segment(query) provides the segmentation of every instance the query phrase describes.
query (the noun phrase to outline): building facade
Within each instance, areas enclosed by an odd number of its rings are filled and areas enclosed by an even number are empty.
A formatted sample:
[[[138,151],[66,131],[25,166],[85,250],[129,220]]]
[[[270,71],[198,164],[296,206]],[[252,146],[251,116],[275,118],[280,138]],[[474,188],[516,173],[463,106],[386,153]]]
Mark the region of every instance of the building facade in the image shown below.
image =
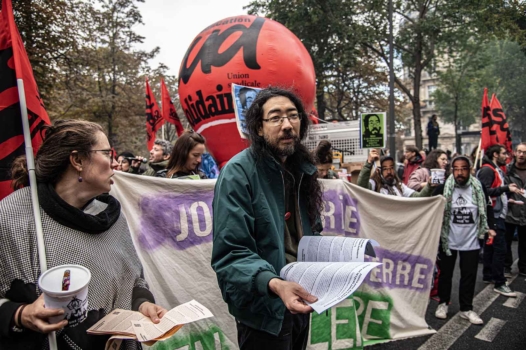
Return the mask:
[[[439,84],[439,80],[436,74],[430,74],[425,71],[422,72],[420,89],[421,103],[421,121],[423,141],[422,145],[424,149],[429,149],[429,140],[427,134],[427,125],[432,115],[436,113],[440,129],[440,135],[438,139],[438,148],[445,150],[450,150],[454,155],[457,151],[455,148],[455,129],[453,123],[444,123],[435,107],[432,94],[437,88]],[[461,139],[461,153],[467,155],[471,154],[473,148],[477,147],[480,139],[480,134],[481,126],[479,122],[468,126],[460,126],[459,131]],[[401,136],[403,147],[416,145],[412,116],[410,121],[407,125]]]

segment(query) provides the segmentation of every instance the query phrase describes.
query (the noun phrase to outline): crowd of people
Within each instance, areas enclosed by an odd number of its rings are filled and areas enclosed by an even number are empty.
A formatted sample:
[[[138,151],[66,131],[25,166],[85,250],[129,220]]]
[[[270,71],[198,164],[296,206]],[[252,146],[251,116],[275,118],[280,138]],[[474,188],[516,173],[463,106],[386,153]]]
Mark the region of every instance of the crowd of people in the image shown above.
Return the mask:
[[[10,348],[46,348],[45,334],[56,330],[60,348],[87,349],[103,348],[108,337],[87,335],[86,330],[115,308],[137,310],[157,323],[167,311],[155,303],[154,295],[149,291],[119,202],[109,194],[114,170],[144,176],[153,176],[171,179],[199,179],[216,178],[213,207],[213,225],[213,246],[211,260],[223,298],[236,321],[240,349],[305,349],[308,338],[311,307],[304,302],[314,303],[317,299],[298,284],[280,279],[279,272],[286,264],[295,261],[301,236],[321,234],[322,186],[318,179],[336,179],[330,142],[322,141],[312,153],[301,143],[307,136],[309,119],[300,99],[290,91],[271,87],[261,91],[253,100],[245,115],[246,128],[251,146],[232,158],[219,173],[216,166],[207,164],[206,140],[197,132],[187,131],[173,145],[168,141],[156,140],[148,160],[125,151],[116,156],[99,124],[79,120],[59,121],[47,128],[43,143],[36,156],[36,173],[49,267],[70,263],[80,264],[93,271],[89,294],[89,315],[78,327],[66,328],[67,320],[51,325],[46,318],[64,313],[62,309],[46,309],[37,283],[40,273],[35,226],[26,219],[32,216],[28,172],[22,157],[13,165],[14,193],[0,202],[0,342]],[[450,160],[446,151],[436,149],[426,155],[413,147],[406,148],[403,170],[393,157],[371,149],[357,180],[357,185],[380,194],[408,197],[444,196],[446,200],[437,255],[440,271],[438,289],[439,303],[435,316],[442,319],[447,318],[454,269],[458,255],[460,263],[460,316],[477,325],[484,322],[472,308],[480,249],[484,251],[484,283],[494,283],[494,292],[510,297],[518,296],[506,283],[506,277],[510,276],[512,259],[511,241],[516,230],[519,236],[519,273],[526,276],[526,214],[523,199],[526,180],[526,143],[517,145],[514,160],[507,165],[508,154],[503,146],[496,145],[487,150],[482,167],[474,174],[472,159],[461,154]],[[432,181],[432,169],[444,171],[444,181]],[[128,340],[125,348],[136,348],[139,344]]]
[[[494,292],[509,297],[517,297],[517,293],[507,285],[507,278],[511,277],[512,253],[512,241],[516,231],[519,239],[518,258],[519,275],[526,276],[526,237],[524,233],[526,221],[524,202],[526,178],[526,143],[522,143],[517,146],[514,159],[507,164],[510,156],[503,145],[497,144],[488,148],[479,169],[475,171],[471,158],[463,155],[457,155],[449,162],[446,152],[437,148],[424,157],[415,147],[407,147],[405,151],[405,169],[402,180],[396,175],[394,158],[386,156],[380,158],[377,149],[371,149],[367,161],[360,172],[357,185],[382,194],[409,197],[421,197],[443,195],[446,199],[437,263],[440,272],[438,280],[438,291],[439,303],[435,315],[439,319],[446,319],[450,301],[453,273],[457,256],[460,262],[460,287],[459,292],[460,316],[475,324],[483,324],[482,318],[473,310],[473,302],[479,257],[479,251],[483,250],[483,282],[489,284],[494,284]],[[444,184],[430,182],[432,169],[439,169],[446,173]],[[377,168],[371,176],[372,167]]]
[[[119,154],[116,159],[117,163],[115,170],[129,173],[166,178],[191,179],[200,179],[217,178],[219,171],[216,163],[210,154],[206,152],[206,142],[203,136],[191,130],[183,133],[177,140],[174,145],[168,141],[159,139],[155,141],[148,160],[144,157],[139,156],[135,156],[130,152],[126,151]]]

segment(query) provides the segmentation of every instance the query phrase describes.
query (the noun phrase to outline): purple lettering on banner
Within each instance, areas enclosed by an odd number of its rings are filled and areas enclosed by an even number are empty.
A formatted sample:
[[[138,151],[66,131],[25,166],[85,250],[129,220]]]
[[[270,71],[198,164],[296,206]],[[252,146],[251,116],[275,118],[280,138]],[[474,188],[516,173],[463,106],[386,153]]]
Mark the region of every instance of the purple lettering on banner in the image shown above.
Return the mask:
[[[371,271],[365,280],[367,284],[375,288],[383,288],[393,289],[397,288],[413,290],[428,293],[430,292],[434,268],[434,263],[430,259],[417,255],[413,255],[396,251],[392,251],[379,247],[375,247],[377,258],[372,258],[366,255],[366,261],[377,262],[383,263]]]
[[[181,250],[194,246],[210,242],[212,241],[212,209],[213,191],[196,191],[196,192],[180,194],[158,194],[141,197],[139,205],[140,209],[140,233],[138,237],[139,243],[144,250],[153,250],[164,243],[168,243],[176,249]]]
[[[321,218],[323,226],[323,232],[328,233],[347,236],[358,236],[360,232],[360,216],[358,210],[357,200],[341,190],[325,190],[323,196],[324,202],[324,206],[321,214]]]

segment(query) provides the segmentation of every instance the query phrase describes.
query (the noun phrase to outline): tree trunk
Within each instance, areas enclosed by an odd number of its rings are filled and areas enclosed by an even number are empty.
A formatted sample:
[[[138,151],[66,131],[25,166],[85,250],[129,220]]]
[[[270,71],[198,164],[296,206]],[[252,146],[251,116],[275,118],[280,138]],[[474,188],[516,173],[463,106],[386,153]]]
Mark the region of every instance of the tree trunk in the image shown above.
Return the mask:
[[[325,120],[325,110],[326,112],[325,96],[323,88],[318,80],[317,84],[316,99],[317,103],[317,107],[318,117],[323,120]],[[308,113],[311,111],[305,111]]]
[[[459,129],[458,112],[458,98],[455,104],[454,117],[453,115],[454,120],[455,130],[455,145],[456,151],[458,154],[462,154],[462,150],[461,137],[458,130]]]
[[[414,88],[414,92],[412,101],[413,107],[412,111],[413,113],[413,117],[415,137],[415,145],[418,149],[422,149],[422,143],[423,139],[422,134],[421,115],[420,98],[420,81],[421,71],[416,72],[415,69]]]
[[[458,130],[459,126],[457,121],[457,117],[455,114],[454,119],[454,126],[455,144],[455,152],[460,153],[461,153],[461,143],[460,136]]]
[[[421,50],[416,49],[415,52],[415,65],[413,85],[413,96],[412,100],[413,108],[413,115],[415,138],[415,145],[418,149],[422,150],[422,140],[423,142],[422,133],[421,116],[420,95],[421,77],[423,68],[422,65],[422,55]],[[420,41],[418,41],[419,46],[421,46]]]
[[[117,76],[116,48],[117,32],[115,28],[114,29],[110,43],[111,47],[111,58],[112,62],[111,83],[111,105],[110,112],[108,115],[108,138],[112,146],[115,143],[116,139],[113,129],[113,120],[116,110],[116,98],[117,80],[116,76]],[[112,16],[113,24],[116,21],[115,16]]]

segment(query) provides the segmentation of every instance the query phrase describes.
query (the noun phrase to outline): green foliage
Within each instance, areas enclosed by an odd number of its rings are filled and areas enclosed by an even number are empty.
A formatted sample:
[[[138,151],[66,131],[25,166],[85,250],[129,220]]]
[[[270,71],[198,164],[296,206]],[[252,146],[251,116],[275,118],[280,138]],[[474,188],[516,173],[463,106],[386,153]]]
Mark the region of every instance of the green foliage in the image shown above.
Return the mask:
[[[161,64],[155,69],[149,66],[149,61],[159,53],[159,47],[148,52],[137,49],[137,45],[144,39],[135,32],[135,28],[143,23],[137,4],[140,0],[21,0],[13,2],[15,18],[33,68],[35,77],[51,120],[77,118],[94,121],[104,126],[112,145],[119,151],[130,150],[138,154],[148,154],[146,147],[144,81],[146,76],[157,77],[166,75],[167,67]],[[164,76],[168,87],[174,98],[177,92],[175,76]],[[173,139],[175,132],[169,126],[167,132]],[[154,87],[156,97],[160,99],[160,89]]]
[[[481,95],[478,86],[478,80],[480,77],[480,71],[487,63],[485,56],[480,54],[481,47],[483,46],[479,43],[468,42],[463,49],[455,53],[451,53],[443,58],[440,63],[441,68],[437,73],[440,81],[440,85],[433,95],[436,107],[443,121],[447,123],[451,123],[455,126],[456,146],[456,151],[461,153],[461,142],[458,131],[461,126],[467,126],[475,122],[480,116]]]
[[[517,29],[516,19],[521,10],[515,1],[493,0],[393,0],[394,4],[395,20],[394,55],[397,72],[395,76],[396,85],[406,94],[412,104],[416,146],[421,148],[422,144],[420,83],[423,71],[432,73],[438,68],[437,59],[463,50],[468,39],[478,39],[484,36],[491,35],[499,37],[504,36]],[[374,53],[387,64],[389,64],[387,5],[382,1],[369,0],[364,2],[367,10],[363,15],[363,27],[362,31],[367,41],[363,42],[364,47]]]
[[[488,57],[489,62],[483,71],[479,89],[483,86],[487,86],[489,91],[496,94],[501,104],[509,122],[516,136],[520,136],[522,140],[526,139],[526,74],[526,56],[518,43],[507,40],[500,40],[491,42],[486,45],[484,54]]]
[[[381,0],[357,0],[335,1],[299,0],[295,1],[275,0],[254,0],[247,7],[250,14],[263,14],[283,24],[300,38],[312,56],[317,76],[317,106],[319,115],[324,116],[326,109],[337,119],[353,118],[362,111],[373,106],[386,106],[387,67],[389,63],[389,37],[388,2]],[[422,146],[420,83],[423,72],[433,73],[437,66],[437,57],[447,56],[463,49],[468,39],[490,35],[501,37],[513,32],[518,39],[525,34],[517,29],[524,14],[522,2],[515,0],[393,0],[394,12],[394,50],[395,82],[397,87],[411,102],[417,148]],[[397,99],[399,110],[404,100],[399,94]]]
[[[323,119],[337,119],[341,120],[356,119],[361,112],[376,110],[380,107],[385,96],[381,89],[386,83],[385,70],[379,67],[379,62],[362,50],[359,44],[358,21],[361,8],[356,1],[329,0],[325,1],[313,0],[286,1],[280,0],[257,0],[252,2],[247,6],[249,14],[263,14],[283,24],[297,36],[305,46],[312,58],[317,79],[316,86],[317,107],[318,115]]]
[[[444,121],[454,123],[457,132],[459,125],[467,126],[479,120],[482,96],[484,87],[488,88],[489,98],[494,92],[502,105],[509,122],[516,135],[526,140],[526,101],[524,97],[526,93],[526,56],[518,43],[507,40],[494,40],[484,43],[469,42],[463,50],[449,56],[443,64],[444,70],[437,72],[440,79],[440,86],[434,94],[435,103],[440,114]],[[457,149],[461,146],[457,144]]]
[[[142,18],[134,0],[99,0],[95,2],[84,2],[77,7],[78,15],[75,25],[76,41],[68,53],[68,64],[60,66],[54,82],[56,97],[48,102],[48,112],[52,118],[81,118],[97,122],[105,126],[111,144],[119,150],[131,150],[139,154],[146,154],[144,83],[147,74],[162,74],[167,70],[164,65],[153,71],[147,64],[159,51],[159,47],[149,52],[136,49],[136,45],[145,39],[135,33],[134,27],[142,24]]]
[[[30,59],[41,96],[46,101],[53,97],[54,87],[53,79],[49,78],[59,73],[58,67],[68,63],[69,59],[68,55],[70,48],[76,45],[75,29],[75,20],[78,16],[77,9],[80,1],[72,0],[19,0],[12,2],[15,20],[17,26],[25,45],[26,50]]]
[[[15,17],[35,73],[36,80],[51,118],[83,118],[101,123],[106,129],[111,142],[119,150],[129,149],[139,154],[145,154],[144,78],[150,75],[155,97],[160,98],[159,77],[164,76],[179,114],[183,114],[176,98],[176,77],[166,76],[167,66],[149,67],[149,60],[159,52],[159,47],[149,52],[136,49],[143,39],[133,30],[143,22],[136,4],[145,0],[13,0]],[[478,115],[482,88],[486,86],[497,93],[510,120],[516,130],[526,130],[524,98],[524,53],[526,49],[526,3],[521,0],[394,0],[394,42],[397,126],[402,126],[408,112],[407,105],[411,107],[417,147],[421,147],[420,79],[424,70],[431,74],[438,69],[442,87],[434,95],[445,120],[465,124]],[[336,119],[355,119],[360,113],[373,110],[387,110],[387,92],[389,53],[388,1],[383,0],[253,0],[246,8],[250,14],[263,14],[283,24],[299,37],[312,57],[317,78],[316,93],[318,114]],[[483,50],[470,47],[473,43],[483,43],[485,38],[490,38],[494,44],[485,44]],[[169,139],[175,138],[175,130],[167,126]]]

